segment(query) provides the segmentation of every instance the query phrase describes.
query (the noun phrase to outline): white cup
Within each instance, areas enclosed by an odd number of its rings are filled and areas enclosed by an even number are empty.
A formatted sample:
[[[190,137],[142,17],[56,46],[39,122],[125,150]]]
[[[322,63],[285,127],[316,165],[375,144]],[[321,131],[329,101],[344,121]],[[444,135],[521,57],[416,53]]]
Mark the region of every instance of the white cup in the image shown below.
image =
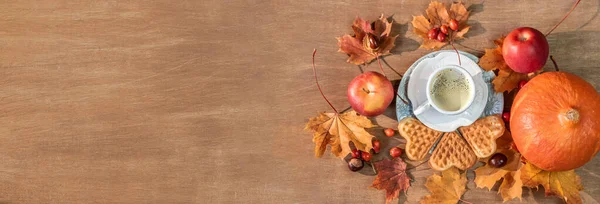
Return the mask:
[[[426,91],[427,97],[427,101],[415,108],[414,108],[413,112],[415,115],[419,115],[430,109],[432,107],[441,113],[448,115],[452,115],[461,113],[471,106],[474,100],[475,91],[475,87],[473,79],[471,75],[463,68],[457,65],[442,65],[436,69],[429,77],[427,83]],[[437,75],[441,72],[450,69],[451,69],[462,75],[467,80],[469,88],[470,93],[468,98],[466,104],[462,106],[459,110],[452,111],[444,110],[434,103],[431,92],[432,87],[436,80]]]

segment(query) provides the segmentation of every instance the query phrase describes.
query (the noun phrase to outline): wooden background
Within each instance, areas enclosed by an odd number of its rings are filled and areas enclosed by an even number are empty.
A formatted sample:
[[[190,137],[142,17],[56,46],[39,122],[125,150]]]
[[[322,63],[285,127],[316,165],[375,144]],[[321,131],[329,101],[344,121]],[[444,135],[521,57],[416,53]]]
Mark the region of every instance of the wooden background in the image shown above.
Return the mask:
[[[322,159],[314,159],[311,134],[302,130],[307,119],[330,109],[317,92],[310,65],[313,47],[319,49],[316,59],[324,92],[338,109],[348,107],[345,91],[350,80],[361,71],[346,61],[346,54],[338,53],[335,37],[351,32],[350,25],[356,16],[374,20],[382,13],[393,15],[399,37],[392,56],[384,58],[397,72],[402,72],[419,57],[430,52],[418,48],[420,39],[411,32],[410,19],[423,13],[429,1],[386,0],[382,1],[220,1],[213,0],[179,1],[79,1],[56,0],[52,1],[0,1],[0,203],[384,203],[384,192],[367,188],[375,177],[349,171],[344,163],[327,153]],[[570,8],[575,0],[508,1],[468,1],[473,12],[469,22],[474,27],[460,44],[480,50],[493,47],[493,40],[519,26],[532,26],[546,33]],[[600,90],[600,0],[590,0],[582,2],[572,15],[548,39],[551,49],[561,69],[582,76]],[[597,203],[600,198],[600,156],[577,171],[586,189],[580,193],[587,203]],[[413,186],[399,202],[415,203],[428,192],[423,185],[431,170],[414,172]],[[471,181],[463,199],[475,203],[502,203],[496,191],[477,189]],[[524,191],[523,202],[562,203],[558,198],[544,198],[542,189]],[[383,127],[396,127],[395,115],[391,109],[387,113],[374,119]],[[386,67],[389,76],[397,80],[399,76]],[[377,70],[376,65],[368,65],[364,70]],[[482,54],[458,45],[460,50]],[[382,131],[376,131],[378,137],[383,137]]]

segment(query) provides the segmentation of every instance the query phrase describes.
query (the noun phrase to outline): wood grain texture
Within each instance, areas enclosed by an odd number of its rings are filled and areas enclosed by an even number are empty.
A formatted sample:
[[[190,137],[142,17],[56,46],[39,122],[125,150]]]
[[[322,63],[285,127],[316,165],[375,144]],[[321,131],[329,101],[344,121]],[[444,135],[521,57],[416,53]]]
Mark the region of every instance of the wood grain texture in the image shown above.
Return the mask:
[[[421,15],[429,1],[384,0],[380,1],[219,1],[212,0],[180,1],[65,1],[25,1],[1,1],[0,12],[0,142],[0,203],[383,203],[385,193],[367,188],[375,177],[349,172],[344,163],[328,154],[321,159],[314,159],[310,133],[301,131],[307,118],[329,108],[318,93],[310,69],[312,48],[319,49],[316,60],[322,87],[334,105],[340,109],[348,106],[345,94],[346,85],[360,70],[345,62],[346,56],[338,52],[335,37],[351,32],[350,24],[356,16],[374,19],[382,13],[393,15],[400,36],[392,55],[384,59],[400,73],[428,51],[418,49],[420,39],[410,31],[412,15]],[[549,0],[545,1],[468,1],[474,11],[469,23],[474,26],[462,45],[482,50],[493,46],[492,40],[519,26],[531,26],[546,32],[571,8],[573,1]],[[600,0],[582,1],[569,19],[548,38],[551,50],[562,70],[578,74],[600,89]],[[586,189],[581,193],[586,203],[596,203],[600,198],[600,157],[578,170]],[[431,170],[414,172],[413,186],[399,201],[413,204],[429,192],[422,186]],[[463,199],[475,203],[501,203],[501,198],[493,191],[477,189],[471,181]],[[543,197],[543,190],[525,191],[523,201],[534,203],[561,203],[560,199]],[[394,112],[390,109],[386,115],[375,119],[382,127],[395,127]],[[376,65],[368,65],[364,70],[377,70]],[[387,69],[393,80],[401,78]],[[457,45],[461,50],[482,54]]]

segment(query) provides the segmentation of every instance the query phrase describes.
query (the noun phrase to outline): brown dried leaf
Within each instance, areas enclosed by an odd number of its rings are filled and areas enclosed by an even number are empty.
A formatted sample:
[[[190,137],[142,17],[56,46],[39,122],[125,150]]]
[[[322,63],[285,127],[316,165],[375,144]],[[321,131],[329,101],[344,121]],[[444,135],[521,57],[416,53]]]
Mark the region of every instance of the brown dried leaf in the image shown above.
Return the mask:
[[[385,158],[384,160],[374,163],[376,169],[378,173],[371,187],[377,189],[386,191],[386,203],[389,203],[393,200],[398,198],[400,191],[406,192],[410,186],[410,179],[406,173],[406,163],[400,158],[395,158],[392,160]]]
[[[583,188],[581,184],[581,179],[573,170],[558,172],[551,172],[540,169],[530,163],[526,163],[524,167],[521,170],[521,179],[524,185],[532,188],[541,185],[544,187],[546,196],[555,195],[563,199],[567,203],[583,203],[579,193]]]
[[[305,127],[305,130],[311,130],[314,132],[313,141],[315,144],[315,157],[320,158],[326,150],[327,145],[331,145],[331,152],[337,157],[343,158],[352,151],[348,142],[353,142],[357,149],[367,152],[372,149],[372,140],[373,136],[364,129],[375,127],[367,117],[359,115],[354,111],[349,111],[343,114],[331,113],[319,113],[319,116],[311,118],[309,120]]]
[[[466,173],[460,174],[457,168],[451,168],[442,172],[441,176],[434,174],[428,177],[425,185],[431,193],[431,195],[426,196],[419,202],[422,204],[426,204],[453,203],[457,203],[466,191],[466,184],[467,182]]]
[[[355,35],[346,35],[336,38],[338,41],[339,51],[347,54],[350,56],[348,62],[359,65],[371,62],[378,56],[390,55],[390,51],[395,45],[395,40],[398,35],[390,36],[393,24],[382,15],[381,15],[379,19],[372,23],[370,23],[358,17],[354,21],[352,27]],[[378,44],[378,49],[372,49],[363,42],[367,34],[371,34],[375,36]]]
[[[423,38],[423,42],[420,47],[431,50],[438,50],[452,41],[464,38],[464,35],[470,30],[470,26],[466,23],[470,14],[462,2],[455,2],[450,6],[450,10],[447,9],[444,4],[437,1],[432,1],[429,5],[425,12],[426,12],[427,18],[423,15],[419,16],[413,16],[413,21],[411,22],[414,28],[413,32],[422,38]],[[459,25],[458,31],[450,31],[447,40],[443,42],[438,41],[435,39],[429,39],[427,34],[433,27],[438,28],[442,25],[447,25],[451,19],[455,19],[458,21]]]

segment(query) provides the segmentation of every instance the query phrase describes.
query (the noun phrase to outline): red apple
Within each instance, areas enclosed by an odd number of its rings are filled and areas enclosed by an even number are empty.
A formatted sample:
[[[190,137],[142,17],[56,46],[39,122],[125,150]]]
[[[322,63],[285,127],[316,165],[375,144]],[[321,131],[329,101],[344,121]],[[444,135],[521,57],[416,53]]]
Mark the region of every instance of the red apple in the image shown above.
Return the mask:
[[[528,73],[540,70],[546,63],[549,53],[549,46],[544,34],[534,28],[526,27],[520,27],[508,34],[504,40],[502,47],[502,54],[507,65],[516,72],[523,73]]]
[[[376,116],[382,114],[390,104],[395,94],[392,84],[386,77],[379,73],[375,72],[366,72],[354,78],[349,84],[347,94],[348,100],[354,110],[360,114],[366,116]]]

